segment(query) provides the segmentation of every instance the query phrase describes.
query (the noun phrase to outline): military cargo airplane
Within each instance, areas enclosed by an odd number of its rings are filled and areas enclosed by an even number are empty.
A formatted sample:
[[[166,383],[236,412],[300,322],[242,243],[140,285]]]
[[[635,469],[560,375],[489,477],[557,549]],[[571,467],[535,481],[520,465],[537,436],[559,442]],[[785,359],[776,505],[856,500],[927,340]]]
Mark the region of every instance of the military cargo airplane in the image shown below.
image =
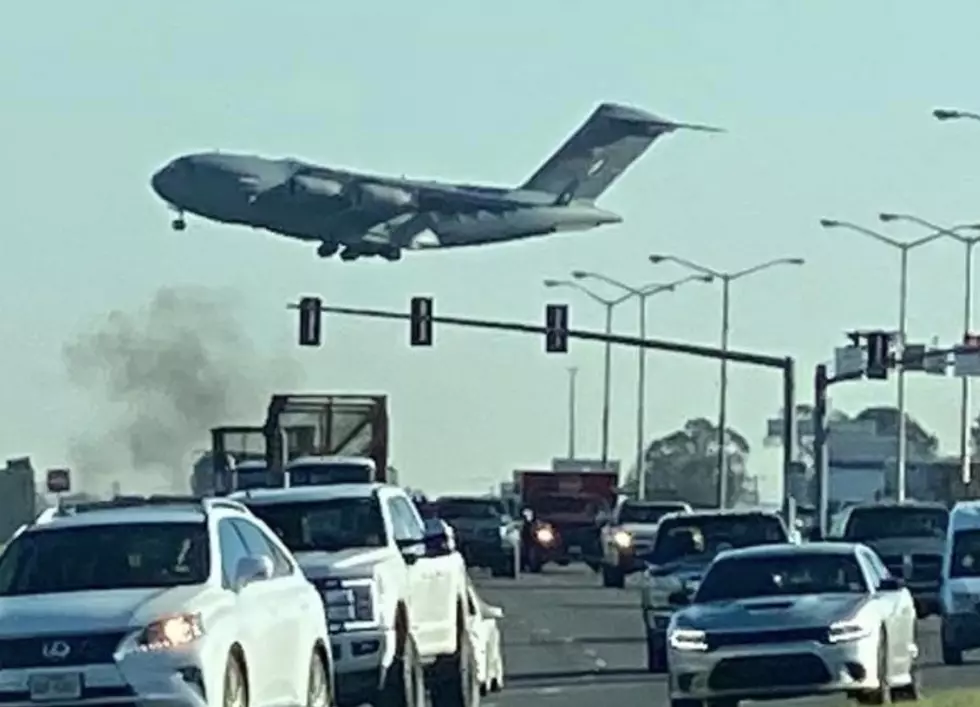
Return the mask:
[[[156,194],[177,213],[171,227],[180,232],[186,228],[185,212],[218,222],[251,226],[299,240],[317,243],[320,257],[330,257],[339,252],[342,260],[352,261],[366,255],[398,260],[405,249],[480,245],[546,235],[562,231],[580,231],[623,221],[621,216],[597,207],[596,200],[660,136],[681,128],[715,132],[719,129],[676,123],[625,105],[606,103],[599,105],[581,127],[522,185],[514,189],[383,177],[320,166],[293,159],[267,159],[259,156],[213,152],[192,154],[176,158],[152,176],[151,185]]]

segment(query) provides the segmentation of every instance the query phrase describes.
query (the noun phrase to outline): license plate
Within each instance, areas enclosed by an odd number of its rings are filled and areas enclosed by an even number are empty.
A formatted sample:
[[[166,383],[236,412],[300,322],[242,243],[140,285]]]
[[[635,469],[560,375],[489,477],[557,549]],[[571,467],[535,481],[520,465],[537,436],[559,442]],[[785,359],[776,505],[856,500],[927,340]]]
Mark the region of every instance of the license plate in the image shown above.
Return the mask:
[[[48,673],[29,676],[29,688],[31,701],[46,701],[73,700],[81,698],[81,679],[79,673]]]

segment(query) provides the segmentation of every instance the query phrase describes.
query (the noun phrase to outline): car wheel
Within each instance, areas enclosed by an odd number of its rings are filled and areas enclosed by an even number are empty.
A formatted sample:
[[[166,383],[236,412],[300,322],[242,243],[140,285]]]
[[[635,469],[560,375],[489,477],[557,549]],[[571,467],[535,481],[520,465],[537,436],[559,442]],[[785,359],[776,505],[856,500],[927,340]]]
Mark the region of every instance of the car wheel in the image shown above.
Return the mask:
[[[421,663],[413,637],[407,636],[399,655],[396,655],[386,672],[384,682],[374,703],[374,707],[425,707],[425,683]]]
[[[667,655],[665,641],[661,640],[658,635],[648,631],[647,636],[647,666],[648,672],[656,674],[662,674],[667,672]]]
[[[332,707],[332,690],[327,666],[319,651],[315,650],[311,656],[308,679],[306,707]]]
[[[617,567],[611,567],[603,564],[602,571],[603,586],[607,588],[625,588],[625,574]]]
[[[223,686],[224,692],[222,702],[223,707],[248,707],[249,701],[248,688],[244,670],[240,659],[233,653],[227,657]]]
[[[432,707],[476,707],[480,701],[480,690],[474,654],[468,634],[463,628],[458,633],[458,645],[456,653],[449,657],[441,659],[433,666],[429,687]]]

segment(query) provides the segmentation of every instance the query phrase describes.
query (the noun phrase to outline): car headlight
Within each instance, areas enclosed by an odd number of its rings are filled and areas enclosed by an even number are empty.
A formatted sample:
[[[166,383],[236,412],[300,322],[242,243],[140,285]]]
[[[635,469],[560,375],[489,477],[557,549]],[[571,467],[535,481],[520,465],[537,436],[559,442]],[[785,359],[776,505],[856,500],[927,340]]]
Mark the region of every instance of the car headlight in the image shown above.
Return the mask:
[[[340,630],[353,630],[375,625],[380,621],[377,612],[377,584],[373,578],[359,578],[355,579],[342,579],[320,590],[325,606],[328,622]]]
[[[139,650],[147,651],[177,648],[191,643],[204,635],[203,625],[199,614],[178,614],[162,618],[148,625],[137,637],[136,645]]]
[[[538,542],[542,544],[551,544],[555,539],[554,531],[550,527],[544,526],[537,529],[535,533],[535,536]]]
[[[691,629],[675,629],[669,633],[669,643],[672,648],[679,651],[706,651],[708,647],[706,640],[706,635],[704,631]]]
[[[632,546],[633,542],[633,538],[631,534],[625,531],[617,531],[613,536],[613,542],[619,547],[624,549]]]
[[[828,631],[828,641],[831,643],[841,643],[854,641],[869,637],[871,634],[871,630],[868,626],[856,621],[846,621],[831,624]]]

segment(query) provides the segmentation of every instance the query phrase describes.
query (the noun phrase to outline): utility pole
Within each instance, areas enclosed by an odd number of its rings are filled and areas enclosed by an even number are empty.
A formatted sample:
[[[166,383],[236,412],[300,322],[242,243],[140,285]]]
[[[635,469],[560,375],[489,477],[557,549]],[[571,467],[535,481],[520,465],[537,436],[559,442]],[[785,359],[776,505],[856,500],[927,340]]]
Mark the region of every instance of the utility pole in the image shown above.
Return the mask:
[[[568,368],[569,379],[568,386],[568,459],[576,459],[576,382],[578,371],[578,367],[573,366]]]

